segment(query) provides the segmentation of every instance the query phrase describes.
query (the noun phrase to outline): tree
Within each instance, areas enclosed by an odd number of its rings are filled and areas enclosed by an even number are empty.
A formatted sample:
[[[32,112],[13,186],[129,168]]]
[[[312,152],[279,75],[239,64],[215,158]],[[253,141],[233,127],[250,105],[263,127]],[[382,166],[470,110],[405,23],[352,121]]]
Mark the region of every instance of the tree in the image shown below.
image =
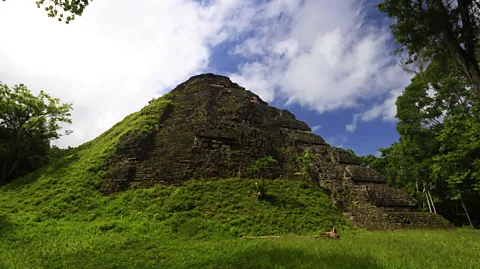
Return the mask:
[[[94,0],[51,0],[47,1],[43,0],[39,0],[35,2],[38,8],[44,7],[47,12],[48,17],[57,18],[59,22],[64,20],[67,24],[71,21],[75,19],[75,16],[82,16],[84,9]],[[62,8],[63,12],[62,12],[57,10]],[[5,2],[7,0],[1,0]]]
[[[388,16],[396,19],[395,23],[391,25],[391,30],[397,41],[401,46],[396,52],[408,51],[409,59],[407,63],[416,62],[419,58],[432,60],[453,59],[472,86],[478,100],[480,96],[480,69],[477,59],[480,53],[478,48],[480,44],[480,0],[386,0],[377,6],[381,12],[386,12]]]
[[[473,227],[468,208],[480,208],[480,203],[478,202],[480,195],[480,106],[474,105],[468,108],[471,111],[454,111],[451,116],[445,118],[444,127],[438,132],[438,138],[441,143],[440,154],[434,157],[434,162],[432,166],[433,172],[433,176],[437,178],[443,178],[450,190],[448,199],[455,200],[459,200],[471,227]]]
[[[473,212],[473,217],[479,220],[480,216],[474,209],[479,207],[480,189],[480,105],[472,92],[468,88],[469,83],[452,62],[444,62],[432,61],[422,74],[418,74],[411,83],[397,99],[397,130],[400,135],[399,142],[392,145],[386,153],[388,166],[386,170],[389,183],[415,193],[423,192],[423,198],[431,205],[435,200],[441,213],[453,220],[459,220],[464,221],[463,215],[472,223],[469,212]]]
[[[11,88],[0,82],[0,185],[6,184],[13,179],[32,171],[45,164],[50,150],[50,142],[60,137],[60,122],[71,123],[70,112],[72,105],[68,103],[60,104],[60,100],[52,97],[42,91],[36,96],[29,91],[24,84],[16,85]],[[71,133],[66,130],[65,134]]]

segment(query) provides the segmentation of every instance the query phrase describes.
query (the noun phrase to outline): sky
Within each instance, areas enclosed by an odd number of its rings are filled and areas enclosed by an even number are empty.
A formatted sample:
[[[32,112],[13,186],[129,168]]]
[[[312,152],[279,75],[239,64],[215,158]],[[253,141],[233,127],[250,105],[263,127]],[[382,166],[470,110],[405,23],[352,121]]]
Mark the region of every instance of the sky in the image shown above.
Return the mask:
[[[398,66],[399,57],[392,54],[396,45],[388,27],[391,21],[376,9],[377,0],[144,0],[109,0],[93,1],[82,15],[67,25],[48,17],[45,11],[36,7],[34,0],[8,0],[0,3],[0,81],[11,86],[22,83],[35,93],[43,90],[64,102],[73,102],[72,124],[64,127],[74,132],[54,142],[61,147],[76,146],[94,138],[128,115],[143,108],[154,97],[159,97],[194,75],[205,73],[214,73],[230,77],[232,81],[259,95],[263,100],[280,109],[287,109],[333,146],[354,150],[359,155],[378,154],[378,148],[387,147],[397,140],[395,99],[410,82],[411,76]]]

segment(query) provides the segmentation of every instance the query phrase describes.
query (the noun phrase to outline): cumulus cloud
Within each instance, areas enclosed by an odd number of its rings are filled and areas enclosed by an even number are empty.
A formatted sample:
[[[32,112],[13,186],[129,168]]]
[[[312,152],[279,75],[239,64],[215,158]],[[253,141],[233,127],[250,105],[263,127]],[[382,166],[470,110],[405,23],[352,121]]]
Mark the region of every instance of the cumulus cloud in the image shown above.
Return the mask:
[[[358,119],[360,115],[361,114],[356,114],[353,116],[353,120],[352,123],[348,124],[347,124],[345,128],[347,132],[354,132],[356,130],[357,126]]]
[[[316,132],[317,131],[321,128],[322,128],[322,125],[316,125],[312,127],[311,128],[312,132]]]
[[[370,121],[375,119],[380,118],[385,121],[394,121],[396,113],[396,107],[395,103],[398,96],[402,93],[402,89],[394,89],[390,91],[388,98],[383,101],[383,103],[375,105],[368,110],[364,112],[362,116],[362,120],[366,121]]]
[[[235,38],[249,26],[250,16],[254,15],[254,8],[250,1],[234,0],[219,0],[209,5],[195,1],[179,0],[146,0],[135,4],[130,0],[112,0],[94,1],[86,10],[83,16],[67,25],[50,18],[30,0],[17,0],[1,3],[0,14],[0,30],[2,34],[2,41],[0,45],[0,78],[4,83],[13,84],[24,83],[34,92],[45,91],[65,102],[72,102],[74,106],[73,117],[74,124],[69,127],[75,133],[60,140],[59,146],[74,146],[93,138],[110,127],[128,114],[141,108],[153,97],[161,94],[192,75],[200,73],[207,68],[212,48],[229,38]]]
[[[401,88],[407,84],[410,78],[395,62],[391,49],[392,38],[388,28],[368,21],[364,14],[362,2],[353,0],[337,1],[320,0],[290,1],[286,0],[282,3],[298,3],[287,5],[270,7],[275,1],[267,3],[252,17],[256,34],[237,46],[234,52],[250,59],[240,66],[235,78],[243,82],[247,88],[252,88],[270,99],[279,98],[286,100],[286,104],[299,104],[304,107],[322,112],[351,108],[362,110],[376,100],[390,94],[398,94],[395,89]],[[365,118],[377,116],[386,119],[393,118],[394,112],[390,106],[392,100],[388,96],[378,107],[370,108]],[[357,125],[351,124],[348,129],[353,131]]]
[[[344,148],[344,143],[348,140],[346,136],[338,135],[339,136],[334,136],[326,138],[325,141],[332,146],[340,148]]]
[[[391,122],[395,122],[396,111],[396,107],[395,103],[398,96],[402,93],[402,89],[394,89],[390,91],[388,98],[387,98],[381,103],[375,104],[367,110],[361,113],[357,113],[353,115],[352,123],[346,125],[345,128],[347,132],[355,132],[356,128],[359,121],[367,122],[380,118],[384,121]]]

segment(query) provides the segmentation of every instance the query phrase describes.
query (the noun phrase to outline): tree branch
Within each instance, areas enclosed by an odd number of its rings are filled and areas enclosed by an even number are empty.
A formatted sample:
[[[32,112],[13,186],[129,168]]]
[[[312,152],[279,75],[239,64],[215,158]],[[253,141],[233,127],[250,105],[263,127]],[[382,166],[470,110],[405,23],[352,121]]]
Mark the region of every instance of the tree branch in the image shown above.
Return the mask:
[[[473,1],[473,4],[474,2],[479,10],[480,10],[480,3],[476,1]]]
[[[480,70],[478,64],[475,57],[475,53],[473,53],[473,57],[466,52],[460,45],[458,41],[453,32],[453,26],[450,21],[446,8],[443,4],[442,0],[435,0],[429,3],[430,8],[434,11],[436,16],[438,16],[438,20],[440,23],[441,31],[443,35],[443,39],[449,51],[452,55],[453,59],[462,67],[463,71],[467,78],[473,85],[475,89],[475,93],[480,100]],[[460,2],[465,0],[459,0]]]
[[[469,8],[467,3],[466,0],[458,0],[459,10],[460,8],[460,13],[462,21],[462,29],[464,38],[465,50],[467,54],[470,57],[475,55],[475,47],[474,42],[473,33]]]

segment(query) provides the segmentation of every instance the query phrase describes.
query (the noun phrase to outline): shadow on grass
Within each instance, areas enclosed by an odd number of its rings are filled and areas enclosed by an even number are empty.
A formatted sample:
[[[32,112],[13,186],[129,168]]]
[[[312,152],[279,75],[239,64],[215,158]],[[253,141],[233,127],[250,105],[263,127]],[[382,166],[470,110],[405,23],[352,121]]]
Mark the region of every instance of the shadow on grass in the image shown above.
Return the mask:
[[[265,244],[240,240],[236,241],[213,241],[194,240],[187,242],[163,238],[159,238],[155,240],[143,238],[131,238],[127,239],[119,237],[114,240],[102,241],[101,246],[83,249],[61,255],[57,253],[49,255],[42,254],[38,267],[47,268],[54,268],[59,266],[63,268],[92,268],[97,269],[108,268],[249,268],[359,268],[378,269],[382,268],[372,256],[362,254],[355,255],[332,252],[332,249],[310,248],[306,245],[293,245],[288,246]],[[285,244],[291,244],[287,240]]]
[[[7,216],[3,215],[0,214],[0,236],[4,235],[4,234],[9,232],[13,227],[12,223],[10,221]]]
[[[217,259],[191,265],[194,268],[360,268],[379,269],[383,267],[378,265],[373,257],[366,256],[360,257],[348,255],[327,253],[315,253],[312,251],[306,251],[291,247],[281,247],[283,248],[265,249],[255,248],[244,252],[227,259]]]
[[[77,153],[64,157],[54,161],[54,162],[36,170],[22,177],[15,179],[9,183],[5,184],[5,188],[12,190],[16,189],[24,185],[30,184],[34,182],[44,174],[52,174],[50,175],[58,174],[58,176],[62,176],[64,173],[64,169],[68,169],[69,166],[79,159],[79,157]]]
[[[286,199],[275,194],[266,193],[260,198],[258,199],[260,200],[268,203],[273,206],[282,207],[291,206],[295,206],[295,204],[291,201],[287,201]]]

